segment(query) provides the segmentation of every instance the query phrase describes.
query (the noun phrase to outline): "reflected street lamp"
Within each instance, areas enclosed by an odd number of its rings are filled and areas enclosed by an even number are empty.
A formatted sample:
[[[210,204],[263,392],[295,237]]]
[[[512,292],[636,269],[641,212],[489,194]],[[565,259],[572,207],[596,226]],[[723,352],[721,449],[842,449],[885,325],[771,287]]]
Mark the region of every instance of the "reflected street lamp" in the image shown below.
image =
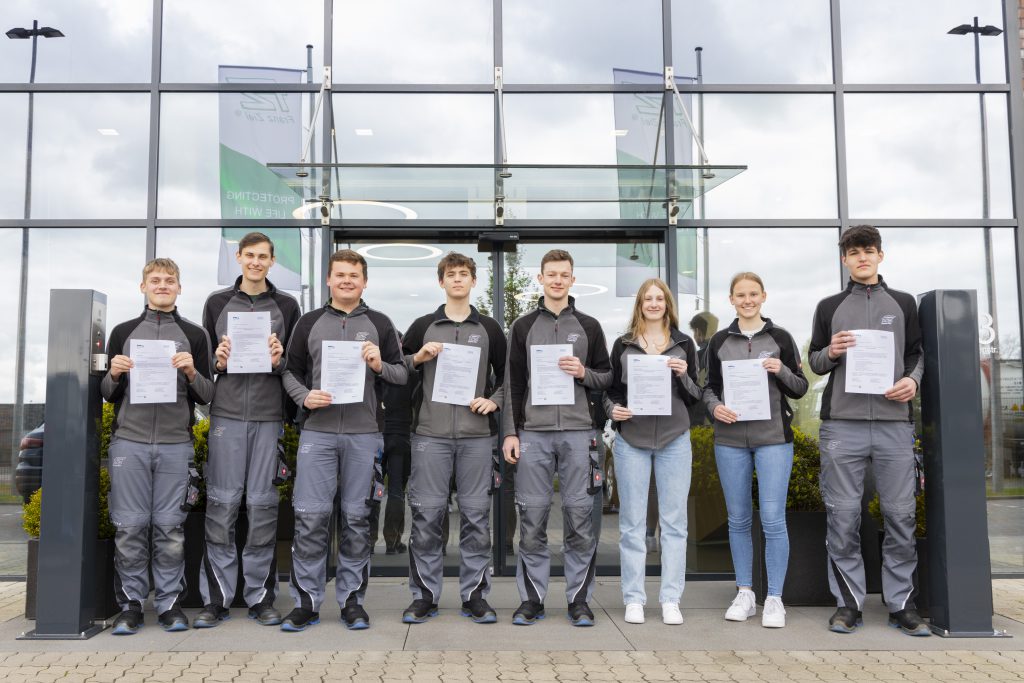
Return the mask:
[[[27,291],[27,278],[29,247],[29,228],[25,225],[22,229],[22,243],[18,314],[17,340],[15,378],[15,401],[12,419],[12,446],[11,459],[12,469],[16,464],[16,460],[21,431],[24,427],[23,411],[24,407],[25,334]],[[5,32],[9,39],[32,39],[32,47],[29,85],[34,84],[37,56],[37,39],[41,36],[45,38],[57,38],[64,37],[63,33],[57,29],[47,26],[40,28],[37,20],[33,20],[32,29],[13,28]],[[31,212],[31,173],[33,134],[34,94],[31,88],[28,93],[28,115],[26,153],[24,219],[29,220]]]
[[[989,401],[992,459],[992,491],[999,492],[1003,487],[1003,448],[1002,440],[1003,434],[1001,396],[1001,375],[995,281],[993,272],[994,262],[992,257],[991,228],[986,224],[983,228],[987,294],[992,328],[995,332],[990,354],[990,384]],[[984,93],[979,93],[980,113],[982,189],[982,218],[987,221],[990,217],[990,192],[986,105]],[[991,25],[979,26],[978,17],[973,17],[973,24],[961,24],[949,30],[948,35],[973,35],[976,84],[981,85],[980,62],[980,36],[996,37],[1003,33],[1002,29]]]

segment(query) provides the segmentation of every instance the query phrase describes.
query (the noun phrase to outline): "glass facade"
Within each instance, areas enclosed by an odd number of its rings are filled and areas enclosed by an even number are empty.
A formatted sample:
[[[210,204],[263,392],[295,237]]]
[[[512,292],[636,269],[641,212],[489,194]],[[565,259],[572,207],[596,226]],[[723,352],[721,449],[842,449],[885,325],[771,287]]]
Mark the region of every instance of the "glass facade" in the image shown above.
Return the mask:
[[[1024,491],[1024,453],[1018,212],[1024,194],[1013,170],[1024,167],[1024,113],[1015,22],[1008,34],[980,36],[977,65],[972,35],[949,35],[960,24],[1005,28],[1019,6],[997,0],[778,0],[645,0],[618,2],[516,0],[364,3],[342,0],[200,2],[196,0],[60,0],[44,4],[15,0],[0,5],[2,29],[52,27],[65,35],[0,43],[0,256],[9,295],[0,309],[7,324],[0,338],[0,409],[15,404],[17,339],[25,339],[24,402],[44,402],[48,290],[87,286],[107,293],[111,324],[135,315],[142,301],[136,285],[145,259],[169,255],[182,267],[181,312],[195,321],[209,292],[232,281],[237,270],[224,238],[249,229],[271,230],[288,248],[289,289],[306,310],[324,304],[323,266],[330,249],[347,244],[365,253],[372,266],[367,298],[403,328],[442,301],[433,267],[448,248],[470,253],[479,263],[476,303],[507,314],[531,300],[540,254],[555,245],[576,255],[579,307],[598,317],[610,342],[623,331],[638,282],[660,274],[678,291],[680,318],[727,325],[733,316],[726,292],[732,273],[752,269],[764,278],[769,296],[764,311],[806,348],[814,303],[844,285],[835,245],[843,228],[868,221],[883,230],[886,281],[915,295],[936,287],[977,290],[993,572],[1024,574],[1024,514],[1005,500]],[[723,534],[724,503],[717,498],[691,502],[689,572],[727,573],[732,570]],[[628,194],[628,169],[704,163],[746,167],[715,188],[702,197],[679,199],[674,171],[650,169],[660,200]],[[606,500],[599,571],[617,572],[615,506]],[[807,397],[795,405],[798,427],[815,436],[822,379],[813,377]],[[496,539],[512,540],[511,499],[495,502]],[[562,166],[532,185],[518,163]],[[0,489],[16,455],[6,439],[0,442]],[[501,547],[497,571],[511,572],[515,550]],[[300,162],[341,164],[336,169],[267,167]],[[379,557],[385,572],[402,573],[406,564]],[[606,165],[585,178],[571,166]],[[18,298],[26,299],[26,319],[19,322]]]

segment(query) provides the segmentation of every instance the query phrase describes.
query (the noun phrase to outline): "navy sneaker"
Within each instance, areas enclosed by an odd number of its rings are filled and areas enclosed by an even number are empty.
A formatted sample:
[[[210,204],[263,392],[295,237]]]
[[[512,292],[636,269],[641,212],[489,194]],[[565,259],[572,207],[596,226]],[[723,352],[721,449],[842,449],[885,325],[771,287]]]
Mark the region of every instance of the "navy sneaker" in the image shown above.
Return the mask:
[[[279,611],[275,609],[272,603],[260,603],[253,606],[248,609],[248,618],[256,620],[259,624],[267,626],[278,625],[282,623],[282,616]]]
[[[898,628],[904,633],[911,636],[922,637],[931,636],[931,631],[929,627],[922,619],[915,609],[911,608],[889,614],[888,625],[894,628]]]
[[[593,613],[585,601],[571,603],[568,607],[567,615],[573,626],[584,627],[589,627],[594,625],[595,618]]]
[[[855,631],[857,627],[862,625],[862,612],[845,606],[838,608],[829,621],[829,630],[839,633],[851,633]]]
[[[345,606],[341,611],[341,619],[345,625],[350,630],[361,630],[370,628],[369,617],[363,606],[353,602]]]
[[[172,632],[183,631],[189,629],[189,623],[187,618],[180,608],[176,605],[158,616],[158,622],[165,631]]]
[[[513,614],[513,624],[518,625],[532,625],[538,620],[544,619],[545,616],[543,604],[531,601],[523,601]]]
[[[424,623],[431,617],[437,616],[438,612],[438,608],[437,604],[432,603],[427,600],[419,599],[415,599],[403,613],[402,619],[403,623],[414,624]]]
[[[309,626],[319,624],[319,614],[308,609],[302,608],[295,608],[285,617],[281,624],[281,630],[291,632],[299,632],[304,630]]]
[[[128,609],[121,612],[115,619],[112,625],[112,635],[133,635],[138,632],[144,623],[143,613],[139,610],[133,609]]]
[[[221,621],[230,619],[230,611],[223,607],[213,604],[209,604],[202,609],[193,621],[193,628],[199,629],[204,628],[212,628],[218,626]]]
[[[489,605],[485,599],[481,597],[477,597],[463,602],[461,612],[462,616],[471,618],[473,622],[482,624],[493,623],[497,621],[496,611]]]

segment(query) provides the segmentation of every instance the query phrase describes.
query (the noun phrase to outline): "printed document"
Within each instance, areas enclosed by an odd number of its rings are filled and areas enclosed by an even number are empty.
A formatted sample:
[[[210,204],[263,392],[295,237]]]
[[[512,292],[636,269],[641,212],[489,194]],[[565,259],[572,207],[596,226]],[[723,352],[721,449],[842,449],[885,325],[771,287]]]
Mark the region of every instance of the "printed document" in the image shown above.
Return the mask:
[[[271,320],[269,312],[229,312],[227,319],[227,335],[230,339],[231,349],[227,364],[227,373],[268,373],[272,371],[269,343],[271,331]]]
[[[129,355],[135,364],[130,371],[130,404],[159,403],[175,403],[177,399],[177,370],[171,365],[171,358],[176,352],[175,342],[171,340],[138,340],[133,339],[130,343]]]
[[[627,406],[634,415],[671,415],[671,371],[667,364],[670,356],[661,355],[631,354],[627,357]]]
[[[762,363],[763,359],[749,359],[747,360],[721,361],[724,385],[723,401],[728,408],[737,414],[737,421],[771,420],[771,412],[768,385],[768,374]]]
[[[320,389],[332,395],[332,404],[358,403],[364,400],[366,373],[366,364],[362,357],[363,341],[322,341]]]
[[[572,344],[530,345],[530,371],[531,405],[571,405],[575,403],[574,378],[558,367],[558,358],[574,355]]]
[[[468,406],[475,397],[481,350],[480,347],[450,343],[444,343],[442,351],[437,357],[432,396],[431,400],[436,402]]]
[[[893,332],[876,330],[852,330],[856,340],[856,345],[847,349],[846,354],[845,390],[849,393],[876,394],[880,395],[893,386],[895,361]]]

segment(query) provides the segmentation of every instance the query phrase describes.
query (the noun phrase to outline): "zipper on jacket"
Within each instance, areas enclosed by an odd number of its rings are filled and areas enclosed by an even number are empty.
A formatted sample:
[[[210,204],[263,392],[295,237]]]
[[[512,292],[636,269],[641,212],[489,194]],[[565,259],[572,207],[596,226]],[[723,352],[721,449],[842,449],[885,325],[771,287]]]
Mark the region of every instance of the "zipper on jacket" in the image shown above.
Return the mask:
[[[452,425],[451,438],[457,438],[458,434],[457,425],[457,415],[458,413],[456,404],[451,404]],[[458,345],[460,325],[456,324],[455,329],[454,343]]]
[[[561,408],[560,404],[555,406],[556,414],[555,426],[557,430],[561,431]],[[554,322],[555,344],[558,340],[558,318],[556,315]]]
[[[339,410],[340,428],[339,433],[345,433],[344,427],[345,421],[345,409],[344,405],[339,405]],[[346,330],[347,320],[347,314],[342,317],[342,335],[343,341],[347,341],[347,334]],[[365,375],[365,368],[364,373]]]
[[[155,404],[152,408],[152,420],[151,439],[151,443],[157,443],[157,407]],[[158,310],[156,313],[157,325],[157,340],[161,340],[161,326],[162,318],[161,314]],[[177,384],[177,376],[176,378],[176,386]]]

